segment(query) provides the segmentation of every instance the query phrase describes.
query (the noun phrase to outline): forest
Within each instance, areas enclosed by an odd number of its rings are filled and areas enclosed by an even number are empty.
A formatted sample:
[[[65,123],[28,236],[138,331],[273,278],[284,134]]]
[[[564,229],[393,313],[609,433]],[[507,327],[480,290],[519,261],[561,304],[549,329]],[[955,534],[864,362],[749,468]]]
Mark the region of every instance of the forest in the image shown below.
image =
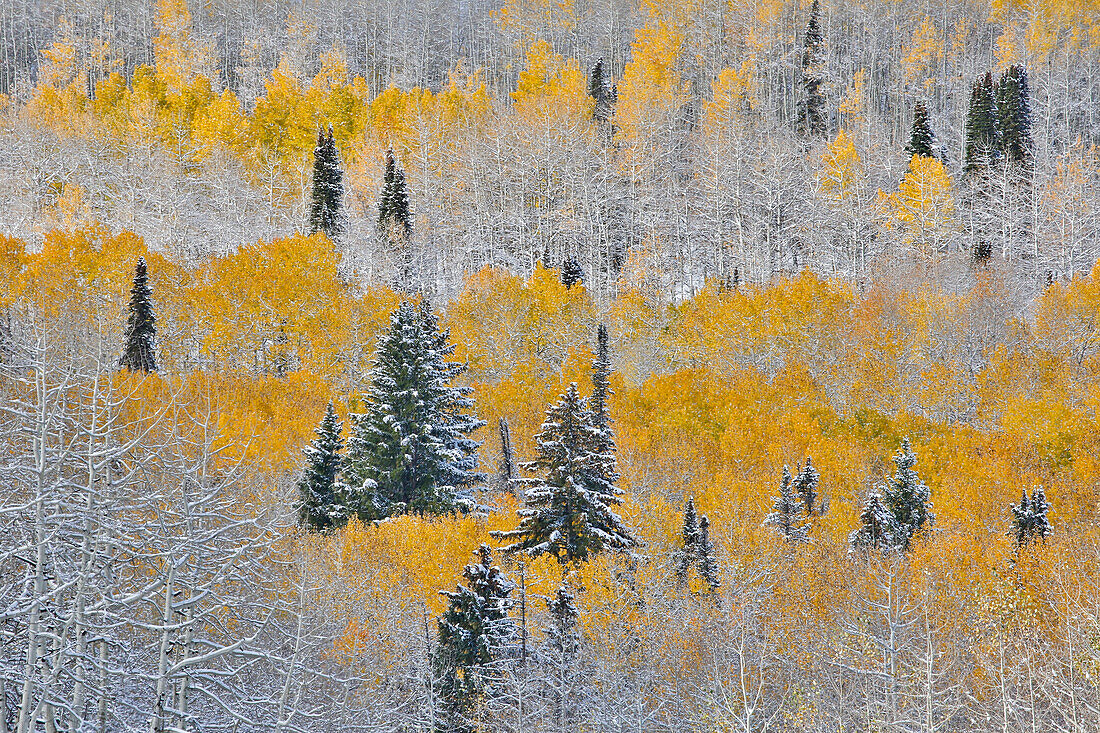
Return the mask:
[[[1098,0],[421,0],[208,0],[11,0],[0,8],[0,596],[0,733],[116,731],[715,731],[798,733],[1088,733],[1100,729],[1100,11]]]

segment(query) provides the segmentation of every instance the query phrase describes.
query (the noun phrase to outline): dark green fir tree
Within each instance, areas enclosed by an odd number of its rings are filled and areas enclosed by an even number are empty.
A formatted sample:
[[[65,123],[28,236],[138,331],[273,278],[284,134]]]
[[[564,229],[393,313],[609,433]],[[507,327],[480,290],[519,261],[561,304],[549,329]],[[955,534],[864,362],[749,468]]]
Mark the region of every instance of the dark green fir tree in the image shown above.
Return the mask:
[[[349,508],[365,521],[402,513],[441,515],[470,508],[469,489],[486,478],[477,469],[477,450],[480,444],[468,436],[485,423],[468,413],[473,404],[469,389],[453,384],[466,366],[448,359],[455,351],[447,330],[440,330],[436,317],[427,303],[418,305],[406,300],[392,313],[390,327],[380,339],[373,365],[366,412],[352,415],[345,471]]]
[[[850,543],[853,549],[860,550],[868,550],[873,549],[886,550],[894,547],[894,539],[896,531],[896,523],[893,516],[883,503],[881,495],[874,491],[869,496],[860,515],[860,527],[850,535]]]
[[[966,140],[964,169],[966,173],[974,173],[985,169],[998,159],[998,138],[992,74],[988,72],[973,82],[965,130]]]
[[[675,553],[674,564],[676,574],[680,582],[685,582],[690,568],[696,561],[701,539],[699,520],[693,497],[689,497],[684,509],[682,533],[682,547]]]
[[[515,625],[507,615],[512,605],[509,595],[515,586],[493,562],[490,548],[483,543],[476,554],[476,561],[465,566],[463,573],[466,585],[458,585],[455,591],[441,591],[449,600],[448,606],[438,622],[438,644],[432,656],[433,671],[436,681],[434,688],[440,700],[441,714],[438,729],[450,733],[463,733],[474,730],[472,719],[479,703],[492,693],[493,665],[503,657],[506,650],[515,640]]]
[[[149,283],[145,258],[141,257],[136,264],[129,306],[129,311],[120,366],[133,372],[157,372],[157,363],[155,354],[156,338],[156,320],[152,300],[152,289]]]
[[[613,103],[611,86],[609,82],[609,76],[605,70],[603,58],[599,58],[591,70],[588,82],[588,93],[594,99],[593,119],[600,123],[605,123],[609,121],[613,113]]]
[[[341,430],[343,426],[330,400],[319,426],[315,431],[316,437],[304,451],[306,462],[304,472],[298,483],[299,495],[299,525],[313,530],[322,531],[341,524],[346,520],[346,513],[343,507],[339,479],[343,467]]]
[[[560,278],[563,284],[568,289],[579,283],[583,284],[583,270],[578,260],[574,257],[570,256],[565,259],[562,265]]]
[[[896,473],[892,480],[882,487],[883,503],[894,519],[893,544],[902,551],[907,551],[916,537],[933,524],[934,520],[930,499],[930,489],[922,482],[914,469],[917,459],[911,448],[907,437],[894,458]]]
[[[331,127],[327,135],[320,129],[314,153],[314,164],[309,223],[311,234],[324,233],[334,242],[341,239],[346,229],[346,217],[343,207],[344,190],[343,177],[338,154]]]
[[[379,204],[379,229],[388,237],[408,237],[412,231],[412,220],[405,174],[391,150],[387,150],[383,184]]]
[[[773,503],[773,510],[765,519],[764,524],[773,527],[778,534],[789,543],[800,543],[807,542],[809,527],[803,522],[802,511],[802,500],[795,491],[789,466],[784,465],[779,492]]]
[[[1030,163],[1032,150],[1030,96],[1027,74],[1023,66],[1013,65],[1004,71],[997,84],[995,104],[999,147],[1006,161],[1017,165],[1026,166]]]
[[[821,23],[821,10],[819,0],[814,0],[810,12],[810,16],[803,42],[803,52],[801,66],[802,97],[799,106],[799,128],[804,136],[821,136],[827,132],[827,116],[824,89],[823,71],[825,58],[823,33]]]
[[[538,458],[524,466],[525,470],[545,473],[545,477],[521,480],[527,487],[524,495],[525,507],[519,511],[520,523],[515,530],[492,533],[495,538],[513,541],[504,552],[525,551],[533,556],[549,554],[557,558],[561,564],[583,561],[605,550],[629,549],[637,544],[630,531],[612,508],[622,503],[622,491],[612,482],[616,476],[614,455],[601,451],[604,437],[574,383],[547,412],[546,418],[536,439]]]
[[[935,157],[934,147],[935,143],[934,136],[930,125],[927,107],[923,102],[918,102],[915,106],[913,124],[912,124],[910,140],[905,149],[906,153],[911,157],[915,155],[925,157]]]
[[[799,497],[804,511],[807,516],[820,515],[824,513],[824,504],[819,505],[817,501],[818,493],[817,489],[820,479],[819,474],[812,463],[812,459],[808,455],[805,465],[801,467],[794,481],[794,491]]]
[[[1022,492],[1020,505],[1010,505],[1013,516],[1012,526],[1009,533],[1018,547],[1026,546],[1034,540],[1045,540],[1052,530],[1048,515],[1051,506],[1046,500],[1041,486],[1035,489],[1030,498],[1025,488]]]
[[[702,515],[699,520],[699,540],[697,552],[698,559],[697,566],[700,576],[707,585],[710,591],[715,591],[721,585],[720,574],[720,567],[716,558],[714,546],[710,538],[710,524],[707,515]]]

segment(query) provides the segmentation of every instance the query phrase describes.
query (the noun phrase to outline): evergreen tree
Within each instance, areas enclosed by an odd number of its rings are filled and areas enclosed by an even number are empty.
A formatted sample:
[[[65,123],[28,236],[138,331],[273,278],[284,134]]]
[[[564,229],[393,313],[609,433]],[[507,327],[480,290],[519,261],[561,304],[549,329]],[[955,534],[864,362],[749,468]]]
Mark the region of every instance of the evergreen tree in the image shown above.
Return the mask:
[[[314,153],[314,163],[309,225],[311,234],[322,232],[335,242],[342,238],[346,227],[346,218],[343,208],[344,186],[337,149],[331,129],[327,136],[320,129]]]
[[[588,92],[595,102],[593,110],[593,119],[600,123],[605,123],[610,120],[613,110],[612,92],[604,68],[603,58],[601,56],[592,68],[589,77]]]
[[[510,488],[510,483],[514,477],[515,472],[514,459],[511,443],[509,425],[503,417],[499,419],[498,426],[501,448],[500,471],[501,482],[506,488]]]
[[[775,528],[778,533],[786,540],[792,543],[808,541],[808,526],[801,522],[802,505],[801,501],[792,488],[792,477],[788,466],[784,464],[779,494],[776,498],[773,506],[773,510],[765,519],[764,524]]]
[[[996,93],[996,109],[998,140],[1000,149],[1006,160],[1012,163],[1026,166],[1030,161],[1032,148],[1029,88],[1026,70],[1020,65],[1014,65],[1007,68],[998,81]]]
[[[315,431],[316,437],[304,451],[307,461],[304,473],[298,483],[299,494],[299,525],[318,530],[324,530],[342,523],[346,518],[340,495],[339,478],[343,465],[341,453],[343,442],[341,435],[342,425],[330,400],[320,425]]]
[[[578,653],[580,637],[577,626],[578,612],[575,605],[575,597],[566,583],[562,583],[557,590],[555,596],[547,602],[551,623],[550,628],[545,629],[547,642],[551,649],[560,657],[565,660],[573,658]]]
[[[583,284],[583,271],[579,262],[575,257],[570,256],[563,261],[561,272],[561,281],[566,288],[570,288],[574,285],[579,283]]]
[[[993,85],[992,74],[988,72],[975,81],[972,88],[966,126],[966,142],[964,170],[968,173],[976,172],[984,169],[996,161],[998,149],[997,136],[997,124],[993,94]]]
[[[817,497],[817,487],[819,483],[819,474],[812,464],[811,458],[807,457],[805,466],[800,469],[798,474],[794,480],[794,490],[800,498],[805,514],[810,516],[823,513],[823,508],[816,507]]]
[[[915,107],[910,140],[905,149],[906,153],[911,157],[915,155],[927,157],[935,157],[934,147],[935,142],[933,133],[930,126],[927,107],[923,102],[918,102]]]
[[[861,526],[851,534],[850,541],[854,549],[879,549],[883,550],[895,547],[894,540],[896,530],[896,523],[893,516],[883,503],[882,498],[878,493],[872,492],[869,497],[860,515]]]
[[[519,511],[520,523],[516,530],[493,533],[496,538],[515,541],[504,552],[527,551],[530,555],[551,554],[562,563],[581,561],[606,549],[626,549],[636,545],[636,541],[611,507],[622,503],[622,492],[611,480],[615,477],[614,456],[599,450],[603,437],[574,382],[558,402],[548,409],[546,418],[536,439],[539,457],[523,467],[528,470],[546,471],[545,479],[526,479],[525,507]]]
[[[715,557],[713,545],[709,538],[709,519],[704,514],[699,520],[698,565],[698,570],[702,578],[712,592],[720,586],[720,569]]]
[[[803,97],[800,103],[799,116],[799,125],[803,135],[816,136],[824,135],[827,130],[827,121],[823,88],[822,68],[824,63],[824,42],[821,24],[821,12],[819,0],[814,0],[811,8],[809,21],[804,39],[801,69]]]
[[[616,448],[609,410],[609,398],[613,394],[610,383],[611,365],[609,349],[609,336],[605,324],[599,324],[597,331],[597,354],[592,369],[593,392],[590,402],[594,425],[600,431],[601,439],[597,448],[598,452],[608,453],[614,457]],[[612,482],[617,477],[609,477]]]
[[[930,491],[913,469],[917,460],[911,449],[908,437],[894,458],[896,469],[895,477],[883,487],[883,501],[886,508],[893,516],[895,529],[892,543],[903,551],[909,549],[913,540],[922,530],[931,525],[934,521],[930,500]]]
[[[1018,548],[1026,545],[1036,538],[1043,540],[1051,533],[1051,527],[1048,517],[1050,505],[1046,500],[1041,486],[1036,488],[1030,499],[1025,488],[1022,492],[1022,497],[1019,505],[1011,505],[1011,509],[1014,516],[1012,527],[1009,533],[1013,538]]]
[[[387,150],[383,186],[380,198],[378,228],[387,236],[409,237],[412,230],[412,223],[407,186],[404,172],[397,162],[392,150]]]
[[[682,535],[683,545],[675,559],[676,574],[681,582],[686,581],[688,569],[695,563],[698,555],[698,549],[701,543],[701,535],[698,517],[694,503],[693,497],[689,497],[684,512]]]
[[[448,607],[438,622],[438,645],[432,656],[433,671],[438,681],[438,691],[443,711],[440,730],[457,733],[472,730],[470,718],[479,701],[489,690],[491,668],[515,637],[514,625],[507,615],[513,603],[508,597],[515,586],[492,562],[491,549],[483,543],[477,552],[477,562],[465,566],[463,576],[467,585],[458,585],[454,592],[441,591],[449,600]]]
[[[451,384],[466,366],[446,359],[455,351],[447,331],[441,331],[429,305],[403,301],[391,316],[390,328],[378,343],[366,413],[353,415],[345,472],[350,508],[365,521],[405,512],[424,514],[445,514],[470,506],[463,493],[486,476],[476,470],[479,443],[466,436],[486,423],[466,413],[473,404],[469,389]]]
[[[156,372],[157,368],[155,352],[156,338],[156,320],[151,298],[152,289],[149,283],[146,263],[144,257],[140,257],[135,268],[135,272],[129,305],[129,312],[124,339],[124,347],[119,366],[130,371]]]

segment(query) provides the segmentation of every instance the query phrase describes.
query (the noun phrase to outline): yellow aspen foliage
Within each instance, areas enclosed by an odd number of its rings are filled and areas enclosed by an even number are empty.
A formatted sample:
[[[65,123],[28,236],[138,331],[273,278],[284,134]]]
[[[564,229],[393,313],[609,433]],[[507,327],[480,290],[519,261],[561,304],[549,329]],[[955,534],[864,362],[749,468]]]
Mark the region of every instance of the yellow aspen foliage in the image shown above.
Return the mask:
[[[649,137],[670,123],[688,97],[688,83],[682,80],[676,68],[684,38],[682,29],[662,20],[652,20],[637,30],[632,45],[631,61],[626,64],[619,86],[619,95],[613,120],[617,130],[617,138],[626,146],[631,156],[636,160],[644,159]]]
[[[193,125],[193,136],[202,157],[207,157],[219,148],[243,157],[249,143],[248,130],[249,121],[243,112],[239,101],[233,91],[227,89],[196,112]]]
[[[705,104],[704,123],[708,128],[720,128],[741,120],[744,114],[752,111],[758,103],[753,91],[755,67],[755,59],[747,58],[738,69],[727,68],[722,70],[712,84],[712,99]]]
[[[17,296],[16,285],[19,279],[27,257],[25,245],[22,240],[4,235],[0,235],[0,309],[10,306]]]
[[[41,52],[42,60],[40,67],[39,80],[33,96],[25,108],[26,117],[32,124],[63,134],[79,134],[87,130],[88,122],[86,114],[90,105],[87,95],[87,74],[77,57],[78,50],[71,23],[62,17],[59,26],[58,39]]]
[[[527,52],[527,66],[520,73],[517,88],[512,97],[517,115],[532,124],[545,126],[558,123],[573,127],[590,117],[595,101],[588,95],[586,79],[576,59],[564,60],[561,55],[554,53],[550,44],[544,40],[538,40],[531,44]]]
[[[338,49],[334,48],[321,56],[321,69],[311,82],[306,92],[306,101],[314,111],[319,125],[332,127],[334,136],[341,147],[361,133],[365,127],[366,116],[365,107],[366,101],[365,90],[362,86],[356,87],[349,83],[349,75],[345,57]]]
[[[169,93],[181,93],[190,85],[194,77],[202,75],[208,78],[213,74],[213,64],[210,50],[203,44],[193,39],[190,11],[186,0],[156,0],[156,26],[159,32],[153,42],[157,73],[160,79],[167,87]]]
[[[904,79],[906,84],[911,85],[925,94],[931,93],[935,80],[937,63],[943,59],[944,47],[944,33],[934,25],[930,17],[926,15],[905,48],[902,62],[904,70]]]
[[[297,76],[291,70],[287,62],[283,59],[264,83],[265,95],[256,102],[251,121],[251,138],[257,146],[272,153],[278,162],[295,170],[304,165],[304,158],[314,149],[318,129],[313,110],[309,104]]]
[[[863,182],[865,176],[861,159],[851,138],[845,130],[841,129],[834,140],[827,143],[822,162],[822,166],[818,173],[819,187],[837,202],[844,202],[854,195]]]
[[[912,156],[908,171],[900,184],[897,192],[887,195],[880,193],[887,215],[886,228],[899,231],[900,241],[920,257],[929,258],[940,252],[946,251],[956,230],[955,206],[952,182],[942,162],[935,158],[920,156]]]

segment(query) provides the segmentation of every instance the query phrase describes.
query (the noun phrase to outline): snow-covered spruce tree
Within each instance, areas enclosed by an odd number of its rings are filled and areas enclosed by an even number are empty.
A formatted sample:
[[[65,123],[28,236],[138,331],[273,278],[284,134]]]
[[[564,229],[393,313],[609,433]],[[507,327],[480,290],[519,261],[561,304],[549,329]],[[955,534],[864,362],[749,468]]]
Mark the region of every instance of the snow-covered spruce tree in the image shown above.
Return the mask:
[[[547,602],[551,622],[551,626],[545,630],[547,644],[554,653],[561,658],[567,660],[572,658],[578,653],[580,636],[577,623],[578,615],[574,595],[567,584],[563,582],[557,590],[555,596]]]
[[[998,146],[992,74],[988,72],[973,82],[965,129],[966,133],[965,160],[964,170],[968,173],[974,173],[985,169],[997,159]]]
[[[608,330],[604,324],[599,324],[597,331],[597,355],[592,367],[593,392],[589,402],[594,424],[600,433],[600,440],[597,448],[599,452],[608,453],[614,458],[616,451],[616,447],[609,410],[609,398],[613,394],[610,384],[611,367]],[[613,471],[607,478],[613,482],[617,480],[617,471]],[[614,470],[615,465],[613,460],[612,465]]]
[[[821,10],[819,0],[814,0],[811,9],[803,44],[803,51],[801,67],[802,98],[799,107],[799,128],[804,136],[823,136],[827,130],[827,116],[823,91],[824,40],[821,25]]]
[[[816,505],[817,499],[817,489],[820,477],[813,465],[810,457],[808,456],[805,464],[794,479],[794,490],[800,498],[804,511],[807,516],[824,513],[823,508]]]
[[[1022,547],[1028,544],[1034,539],[1044,540],[1052,532],[1048,517],[1050,505],[1045,498],[1042,487],[1037,487],[1029,499],[1026,488],[1022,492],[1021,501],[1019,505],[1012,504],[1013,522],[1009,533],[1013,538],[1017,547]]]
[[[592,113],[593,119],[599,123],[605,123],[610,120],[613,112],[612,92],[605,72],[603,58],[600,57],[590,71],[588,86],[588,92],[595,102]]]
[[[622,492],[608,477],[615,476],[614,456],[599,450],[603,437],[574,382],[556,403],[551,406],[536,438],[538,458],[522,467],[529,471],[545,471],[545,478],[523,479],[525,507],[519,511],[520,523],[515,530],[492,533],[495,538],[514,541],[502,549],[506,552],[525,551],[532,555],[551,554],[562,564],[581,561],[604,550],[625,549],[636,546],[636,540],[612,507],[622,502]]]
[[[129,305],[129,311],[120,366],[131,371],[155,372],[157,368],[155,352],[156,338],[156,320],[151,297],[153,288],[149,285],[147,267],[144,257],[140,257],[136,265]]]
[[[405,301],[393,312],[388,332],[380,338],[373,366],[366,412],[352,415],[344,477],[350,510],[366,521],[401,513],[446,514],[469,507],[468,488],[486,478],[477,469],[477,450],[480,444],[467,436],[486,423],[467,413],[473,403],[469,388],[456,386],[452,383],[466,366],[446,359],[455,351],[447,331],[441,331],[429,305]]]
[[[697,551],[698,559],[698,570],[701,577],[711,591],[715,590],[721,585],[719,565],[715,556],[713,544],[709,538],[709,519],[704,515],[699,518],[699,539]]]
[[[341,430],[343,426],[330,400],[319,426],[315,431],[316,437],[304,451],[307,460],[303,475],[298,483],[299,495],[298,513],[300,526],[321,531],[340,524],[347,519],[339,487],[339,478],[343,467]]]
[[[498,423],[498,428],[501,450],[500,467],[499,465],[500,482],[503,487],[507,489],[511,489],[511,482],[515,475],[515,466],[509,426],[505,418],[501,417]]]
[[[1033,144],[1031,134],[1030,92],[1026,70],[1020,65],[1013,65],[1004,71],[998,82],[995,97],[997,131],[1000,150],[1008,162],[1019,165],[1026,166],[1030,161]]]
[[[387,150],[383,185],[380,197],[378,226],[383,235],[392,240],[396,237],[408,237],[412,230],[412,223],[406,179],[402,168],[397,162],[392,150]]]
[[[689,568],[696,562],[698,553],[697,549],[700,544],[700,530],[698,517],[693,498],[689,497],[684,510],[682,534],[682,546],[676,553],[674,557],[675,571],[680,582],[685,582]]]
[[[480,699],[490,692],[492,665],[502,657],[505,650],[514,640],[516,634],[514,624],[507,614],[513,603],[508,597],[515,586],[492,561],[491,549],[483,543],[476,553],[476,562],[466,565],[462,573],[467,585],[458,585],[455,591],[441,591],[449,600],[448,607],[438,621],[438,644],[432,656],[433,673],[436,679],[434,688],[439,698],[441,711],[440,730],[456,733],[473,730],[470,719]]]
[[[802,522],[802,504],[800,499],[795,493],[792,487],[792,478],[789,466],[784,464],[779,494],[773,505],[773,510],[764,520],[764,525],[774,527],[778,534],[790,543],[808,542],[808,526]]]
[[[309,224],[311,234],[322,232],[335,242],[341,239],[346,230],[346,216],[343,208],[344,188],[338,153],[331,128],[327,135],[320,129],[314,153],[314,162]]]
[[[892,480],[882,487],[883,502],[894,518],[895,528],[893,543],[903,551],[908,550],[914,538],[933,524],[934,518],[930,501],[930,491],[913,469],[917,461],[907,437],[894,458],[896,473]]]
[[[860,515],[861,526],[850,535],[850,543],[853,549],[864,550],[875,549],[884,550],[894,548],[894,538],[896,530],[896,524],[893,516],[883,503],[882,498],[878,493],[872,491]]]
[[[926,104],[919,101],[915,106],[910,139],[904,150],[910,157],[915,155],[929,157],[935,157],[934,144],[934,136],[930,126],[928,112]]]
[[[566,258],[562,265],[561,272],[561,281],[566,288],[570,288],[577,283],[583,284],[583,271],[579,262],[575,257],[570,256]]]

